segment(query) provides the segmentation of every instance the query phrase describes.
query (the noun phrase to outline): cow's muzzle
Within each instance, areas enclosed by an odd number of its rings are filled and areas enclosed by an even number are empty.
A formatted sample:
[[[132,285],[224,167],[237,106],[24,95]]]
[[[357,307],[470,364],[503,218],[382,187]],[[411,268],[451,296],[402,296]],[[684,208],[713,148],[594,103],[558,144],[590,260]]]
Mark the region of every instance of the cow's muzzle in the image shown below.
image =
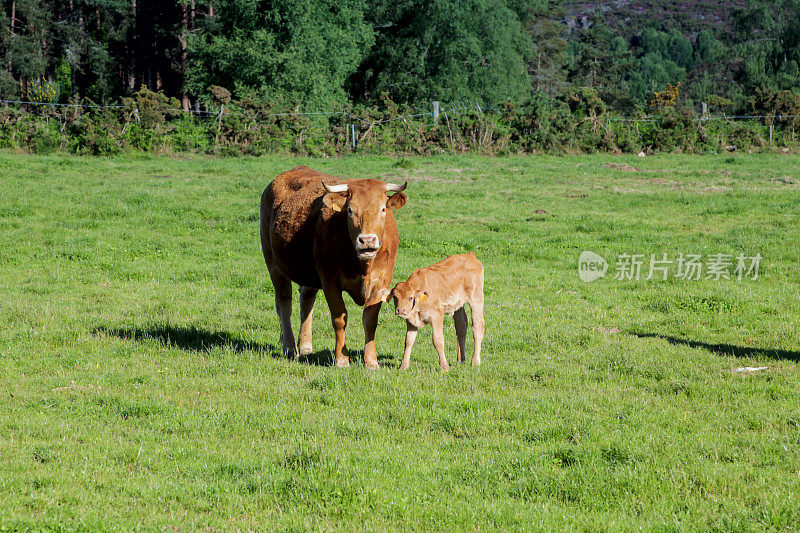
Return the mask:
[[[366,260],[373,259],[377,254],[380,244],[378,236],[374,234],[362,234],[357,237],[355,249],[360,260]]]

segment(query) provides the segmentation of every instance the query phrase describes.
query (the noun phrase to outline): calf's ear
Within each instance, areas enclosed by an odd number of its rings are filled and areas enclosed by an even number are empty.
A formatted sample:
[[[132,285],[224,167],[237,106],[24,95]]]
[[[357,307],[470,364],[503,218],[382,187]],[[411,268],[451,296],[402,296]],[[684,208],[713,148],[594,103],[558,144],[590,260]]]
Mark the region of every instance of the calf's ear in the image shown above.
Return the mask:
[[[381,288],[383,289],[379,289],[378,294],[379,299],[383,302],[389,303],[388,302],[390,301],[391,297],[391,290],[387,288]]]
[[[419,299],[420,303],[425,302],[428,298],[428,293],[424,291],[421,291]]]
[[[402,208],[407,201],[408,197],[403,192],[397,192],[388,199],[386,207],[393,210]]]
[[[347,193],[345,192],[344,194],[340,193],[327,193],[322,197],[322,201],[325,206],[337,212],[341,212],[347,200]]]

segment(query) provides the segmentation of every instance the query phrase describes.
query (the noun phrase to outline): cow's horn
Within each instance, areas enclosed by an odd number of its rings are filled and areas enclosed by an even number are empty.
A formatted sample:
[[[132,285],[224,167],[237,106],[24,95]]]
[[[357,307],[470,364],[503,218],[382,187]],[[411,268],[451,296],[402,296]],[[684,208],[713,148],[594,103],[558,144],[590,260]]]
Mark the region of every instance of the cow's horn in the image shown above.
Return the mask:
[[[386,183],[385,186],[386,191],[391,192],[400,192],[406,189],[408,183],[407,181],[402,185],[398,185],[390,183]]]
[[[333,193],[340,193],[345,192],[349,189],[347,184],[329,185],[323,182],[323,186],[328,192]]]

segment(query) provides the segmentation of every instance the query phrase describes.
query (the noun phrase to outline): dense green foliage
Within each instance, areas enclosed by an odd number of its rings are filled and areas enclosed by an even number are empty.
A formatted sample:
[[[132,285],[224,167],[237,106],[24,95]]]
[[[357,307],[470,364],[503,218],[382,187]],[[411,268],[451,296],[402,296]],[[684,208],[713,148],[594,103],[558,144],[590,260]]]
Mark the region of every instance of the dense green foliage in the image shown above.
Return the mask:
[[[745,0],[720,5],[705,1],[657,3],[647,0],[593,3],[549,0],[440,0],[435,2],[375,0],[184,0],[164,3],[151,0],[0,0],[0,95],[5,99],[66,102],[73,101],[117,102],[145,87],[179,99],[184,109],[206,110],[211,103],[210,86],[222,86],[238,99],[249,98],[286,109],[328,110],[352,104],[375,105],[385,96],[401,104],[428,107],[430,100],[487,105],[520,104],[539,93],[560,97],[572,86],[591,86],[612,109],[629,114],[648,110],[649,99],[668,84],[682,83],[680,105],[698,110],[700,102],[726,101],[726,112],[752,112],[751,99],[759,89],[800,92],[800,0]]]
[[[347,103],[348,98],[344,91],[345,82],[358,66],[373,43],[372,29],[365,20],[363,2],[341,2],[337,0],[299,0],[271,3],[234,0],[217,0],[214,17],[205,17],[201,27],[188,42],[192,59],[187,72],[187,85],[194,94],[204,94],[210,85],[228,86],[237,97],[255,93],[267,101],[291,104],[300,103],[313,109],[321,109]]]
[[[531,45],[530,37],[525,35],[516,14],[502,3],[494,0],[445,0],[436,2],[383,0],[372,3],[369,18],[378,30],[376,44],[354,81],[358,96],[365,98],[384,93],[401,102],[426,105],[432,100],[451,102],[475,102],[490,103],[523,100],[531,89],[525,59]]]
[[[652,154],[658,152],[716,153],[730,151],[769,151],[796,152],[800,147],[800,94],[758,88],[752,102],[755,112],[779,117],[742,121],[703,117],[672,105],[680,86],[661,93],[657,116],[634,121],[616,116],[592,87],[569,87],[561,97],[551,97],[541,92],[520,106],[507,105],[497,109],[443,107],[437,124],[430,113],[413,115],[413,110],[384,98],[379,107],[354,106],[338,113],[319,115],[286,113],[254,95],[234,100],[226,89],[214,86],[214,114],[204,119],[180,112],[178,100],[143,88],[117,108],[100,107],[95,109],[36,107],[30,112],[14,108],[0,109],[0,147],[39,153],[59,151],[81,154],[106,155],[128,150],[167,153],[207,153],[231,155],[258,155],[274,152],[314,155],[331,155],[355,153],[422,154],[476,152],[494,154],[550,152],[555,153],[603,152]]]
[[[513,157],[214,158],[21,156],[4,153],[0,205],[0,531],[210,530],[417,531],[791,531],[800,528],[800,375],[800,279],[797,274],[800,197],[795,156]],[[421,331],[407,372],[398,371],[406,325],[384,306],[379,319],[377,346],[381,370],[369,373],[358,363],[363,336],[357,307],[349,301],[348,343],[356,355],[349,371],[329,367],[333,336],[323,296],[314,309],[315,355],[299,363],[282,359],[273,296],[258,242],[258,198],[271,177],[299,163],[342,177],[409,180],[407,205],[397,213],[400,241],[395,281],[450,254],[474,250],[486,268],[486,333],[482,366],[440,374],[429,328]],[[612,261],[620,254],[762,254],[759,279],[618,281],[609,276],[588,285],[577,278],[577,259],[582,250],[592,250]],[[455,332],[448,319],[445,344],[449,359],[455,352]],[[769,367],[757,373],[732,372],[738,367]]]

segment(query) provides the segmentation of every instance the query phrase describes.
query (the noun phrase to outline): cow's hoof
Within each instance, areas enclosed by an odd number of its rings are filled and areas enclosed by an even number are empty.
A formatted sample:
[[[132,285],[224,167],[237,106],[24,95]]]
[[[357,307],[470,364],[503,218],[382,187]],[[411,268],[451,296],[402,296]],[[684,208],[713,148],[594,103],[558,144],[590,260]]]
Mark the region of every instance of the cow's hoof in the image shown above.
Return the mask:
[[[297,359],[299,355],[298,354],[298,353],[294,347],[283,347],[283,355],[289,359]]]
[[[312,346],[301,346],[299,350],[300,355],[303,356],[307,356],[312,354],[313,350]]]
[[[442,372],[449,372],[451,368],[448,364],[447,366],[441,366],[440,368]]]
[[[368,370],[377,370],[380,368],[378,363],[365,363],[365,368]]]
[[[340,368],[349,368],[350,364],[349,359],[346,358],[336,359],[336,366]]]

